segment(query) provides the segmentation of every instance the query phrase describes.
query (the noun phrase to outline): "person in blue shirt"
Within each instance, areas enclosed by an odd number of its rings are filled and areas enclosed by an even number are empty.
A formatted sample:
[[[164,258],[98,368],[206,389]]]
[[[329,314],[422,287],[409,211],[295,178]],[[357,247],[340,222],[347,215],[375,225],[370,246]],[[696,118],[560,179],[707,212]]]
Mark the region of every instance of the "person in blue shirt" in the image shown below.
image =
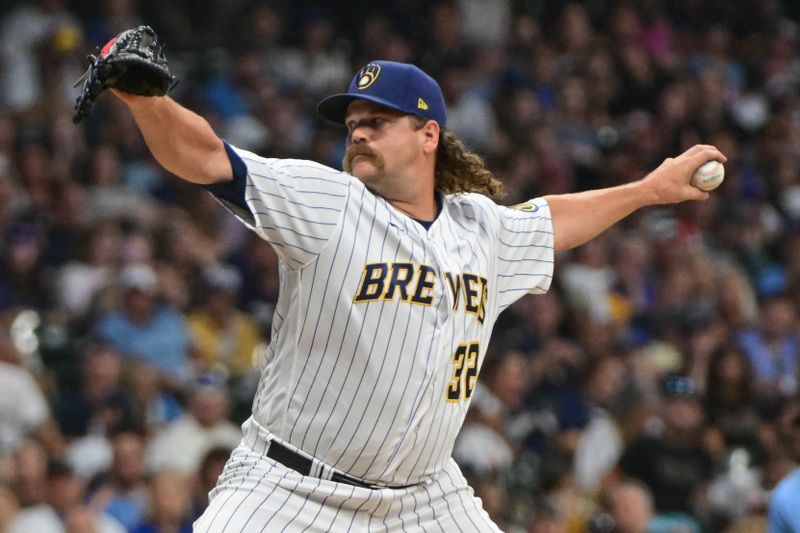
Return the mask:
[[[189,356],[190,338],[186,322],[181,314],[159,303],[158,277],[150,266],[143,264],[130,264],[122,270],[119,277],[119,283],[123,291],[123,301],[121,309],[102,317],[95,328],[95,335],[116,347],[124,356],[145,361],[157,369],[162,377],[173,383],[181,383],[187,379],[190,368]]]
[[[170,470],[163,470],[154,474],[150,483],[150,510],[148,516],[137,525],[130,529],[129,533],[192,533],[191,508],[191,484],[189,478],[183,474]]]
[[[800,533],[800,467],[795,469],[782,480],[773,491],[770,499],[769,510],[769,533]],[[784,443],[787,450],[796,461],[800,461],[800,401],[796,400],[786,406],[781,415],[779,429]]]

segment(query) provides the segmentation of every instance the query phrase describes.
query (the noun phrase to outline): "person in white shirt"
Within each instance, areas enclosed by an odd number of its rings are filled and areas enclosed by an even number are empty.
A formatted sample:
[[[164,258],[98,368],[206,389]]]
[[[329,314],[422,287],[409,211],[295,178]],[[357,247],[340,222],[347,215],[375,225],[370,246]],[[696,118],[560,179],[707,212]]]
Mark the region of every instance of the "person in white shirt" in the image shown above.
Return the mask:
[[[164,469],[170,469],[185,473],[195,473],[206,453],[214,447],[223,446],[233,449],[237,446],[242,436],[241,429],[226,419],[229,408],[229,400],[224,386],[206,378],[199,378],[192,386],[187,412],[159,431],[149,446],[146,455],[146,464],[149,471],[153,472]]]
[[[63,448],[63,442],[60,432],[52,419],[50,410],[44,395],[30,370],[18,363],[19,355],[9,339],[0,337],[0,458],[7,457],[14,453],[27,436],[36,436],[50,453],[59,454]]]
[[[107,515],[99,513],[81,503],[84,495],[85,486],[65,463],[52,459],[48,465],[46,502],[30,506],[19,512],[9,523],[6,533],[62,533],[84,531],[91,531],[95,533],[125,533],[125,529],[118,521]]]

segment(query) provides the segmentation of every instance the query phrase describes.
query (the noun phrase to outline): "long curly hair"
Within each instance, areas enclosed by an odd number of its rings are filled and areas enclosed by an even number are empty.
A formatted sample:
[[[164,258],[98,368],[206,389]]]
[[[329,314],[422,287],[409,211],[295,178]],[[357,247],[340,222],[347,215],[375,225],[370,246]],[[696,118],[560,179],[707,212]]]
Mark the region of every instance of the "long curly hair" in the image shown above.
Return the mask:
[[[440,134],[436,156],[435,171],[435,184],[436,188],[446,194],[450,194],[470,192],[480,193],[496,199],[502,198],[505,194],[504,186],[486,167],[484,160],[478,155],[469,151],[459,139],[452,133],[442,130]],[[422,128],[427,121],[421,117],[413,116],[413,124],[418,129]]]

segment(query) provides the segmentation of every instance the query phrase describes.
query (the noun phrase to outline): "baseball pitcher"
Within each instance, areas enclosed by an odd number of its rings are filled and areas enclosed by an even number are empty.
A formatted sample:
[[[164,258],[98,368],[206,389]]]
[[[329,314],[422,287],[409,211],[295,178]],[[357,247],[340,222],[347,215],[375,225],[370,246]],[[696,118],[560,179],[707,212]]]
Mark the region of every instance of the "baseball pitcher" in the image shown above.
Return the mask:
[[[709,194],[689,185],[692,172],[708,160],[726,161],[715,147],[699,145],[664,163],[640,181],[613,188],[533,199],[515,207],[502,207],[491,200],[503,186],[448,130],[444,99],[436,81],[413,65],[377,60],[358,70],[346,92],[328,97],[318,105],[319,115],[347,127],[347,148],[341,171],[310,161],[266,158],[221,141],[204,119],[165,95],[173,82],[154,32],[145,26],[120,34],[93,60],[77,105],[76,119],[84,117],[98,96],[109,88],[128,105],[152,153],[164,168],[185,180],[205,186],[229,210],[275,249],[280,258],[280,291],[268,353],[261,362],[261,378],[241,444],[234,451],[195,530],[204,532],[279,531],[400,531],[483,532],[498,531],[450,457],[454,441],[461,426],[499,313],[525,294],[546,292],[551,284],[555,252],[580,245],[642,206],[705,199]]]

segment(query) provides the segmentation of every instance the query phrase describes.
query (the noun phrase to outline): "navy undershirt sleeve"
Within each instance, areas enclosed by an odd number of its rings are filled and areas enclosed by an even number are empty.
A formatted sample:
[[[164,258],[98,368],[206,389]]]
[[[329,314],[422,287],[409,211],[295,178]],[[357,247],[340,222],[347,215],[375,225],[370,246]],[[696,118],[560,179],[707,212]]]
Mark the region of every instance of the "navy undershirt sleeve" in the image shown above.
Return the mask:
[[[255,224],[255,219],[248,207],[245,198],[245,194],[247,171],[247,166],[238,154],[232,149],[228,143],[223,141],[225,149],[231,164],[233,179],[230,181],[216,183],[203,186],[211,193],[228,209],[233,213],[251,225]]]

